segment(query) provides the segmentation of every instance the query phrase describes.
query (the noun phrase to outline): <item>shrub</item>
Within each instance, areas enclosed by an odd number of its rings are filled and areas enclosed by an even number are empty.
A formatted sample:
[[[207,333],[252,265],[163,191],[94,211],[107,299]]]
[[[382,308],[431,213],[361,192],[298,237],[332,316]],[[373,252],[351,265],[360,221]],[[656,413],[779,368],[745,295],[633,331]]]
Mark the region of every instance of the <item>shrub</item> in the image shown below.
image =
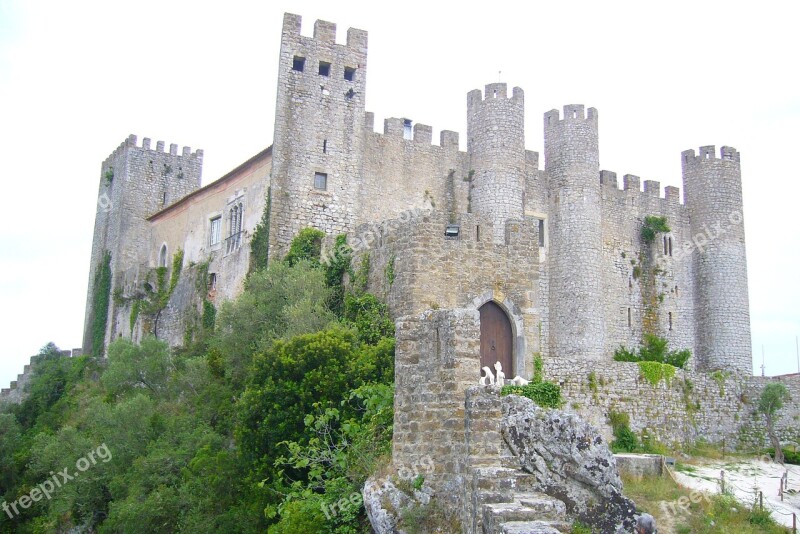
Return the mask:
[[[562,406],[563,402],[561,395],[561,391],[558,385],[548,381],[542,381],[528,384],[523,386],[508,385],[501,388],[501,395],[516,394],[530,399],[540,406],[546,408],[558,408]]]
[[[679,368],[683,368],[691,356],[691,351],[687,349],[676,351],[668,351],[668,340],[652,334],[645,333],[642,346],[639,349],[638,353],[634,352],[623,346],[616,350],[614,354],[614,360],[624,362],[656,362],[673,366]]]

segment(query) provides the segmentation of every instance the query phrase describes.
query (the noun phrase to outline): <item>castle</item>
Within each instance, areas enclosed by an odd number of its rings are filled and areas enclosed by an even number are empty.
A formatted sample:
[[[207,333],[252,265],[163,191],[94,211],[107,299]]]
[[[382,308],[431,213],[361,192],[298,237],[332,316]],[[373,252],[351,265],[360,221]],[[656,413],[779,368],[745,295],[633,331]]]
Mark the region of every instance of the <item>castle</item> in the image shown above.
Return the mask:
[[[333,254],[333,236],[346,233],[357,263],[368,256],[368,289],[385,299],[397,325],[397,343],[394,461],[412,463],[427,455],[437,458],[437,475],[447,482],[470,466],[469,412],[464,409],[465,390],[478,382],[481,367],[501,361],[508,377],[533,375],[534,355],[542,356],[546,376],[561,385],[570,408],[602,428],[610,408],[629,413],[632,428],[658,439],[687,441],[699,438],[741,447],[763,440],[753,403],[767,379],[753,376],[739,151],[709,146],[681,153],[684,191],[649,180],[599,169],[599,111],[576,104],[543,113],[544,158],[525,147],[523,89],[496,82],[467,93],[467,151],[459,150],[459,133],[442,130],[438,144],[432,144],[432,127],[402,117],[385,119],[382,133],[375,133],[374,115],[366,111],[367,32],[349,28],[345,44],[336,44],[336,25],[317,20],[312,37],[301,36],[301,17],[286,13],[282,32],[273,144],[216,181],[200,188],[203,152],[129,137],[102,164],[88,291],[84,351],[96,353],[117,337],[137,339],[149,332],[178,346],[207,303],[214,305],[238,295],[255,253],[273,260],[282,257],[301,228],[314,227],[327,233],[326,254]],[[665,338],[673,349],[690,349],[693,358],[673,379],[652,384],[642,378],[637,365],[611,360],[619,346],[637,347],[646,332]],[[796,403],[783,410],[782,431],[798,439],[800,378],[786,377]],[[143,290],[165,293],[164,304],[149,321],[139,311]],[[268,247],[250,247],[258,224],[268,231]],[[656,217],[667,224],[645,240],[642,229]],[[110,275],[112,296],[97,299],[104,271]]]

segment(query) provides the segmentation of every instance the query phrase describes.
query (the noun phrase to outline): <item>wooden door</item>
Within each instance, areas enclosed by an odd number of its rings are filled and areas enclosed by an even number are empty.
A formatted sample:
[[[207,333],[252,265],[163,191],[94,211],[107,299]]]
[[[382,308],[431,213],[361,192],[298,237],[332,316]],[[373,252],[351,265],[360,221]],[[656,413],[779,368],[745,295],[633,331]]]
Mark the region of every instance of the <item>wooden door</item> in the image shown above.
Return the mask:
[[[513,344],[513,337],[511,323],[505,311],[496,303],[489,301],[479,309],[480,315],[480,328],[481,344],[480,367],[488,366],[495,375],[495,363],[499,361],[502,365],[502,369],[507,379],[515,377],[512,364]]]

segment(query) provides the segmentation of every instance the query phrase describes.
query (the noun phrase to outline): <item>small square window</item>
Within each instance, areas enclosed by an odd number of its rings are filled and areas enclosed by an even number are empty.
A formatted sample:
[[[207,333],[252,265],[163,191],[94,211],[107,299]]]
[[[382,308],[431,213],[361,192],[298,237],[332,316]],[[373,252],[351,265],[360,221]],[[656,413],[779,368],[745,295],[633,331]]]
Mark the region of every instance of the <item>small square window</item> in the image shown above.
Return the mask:
[[[329,76],[330,72],[330,68],[331,64],[327,62],[321,61],[319,63],[319,75],[325,76]]]
[[[344,72],[344,79],[347,81],[354,81],[355,73],[356,68],[349,67],[345,67]]]
[[[314,188],[320,190],[327,190],[327,174],[323,173],[317,172],[314,178]]]
[[[210,245],[215,245],[220,243],[221,233],[221,216],[213,218],[210,222]]]
[[[305,62],[305,58],[303,57],[298,56],[294,56],[292,69],[296,71],[302,72],[304,69]]]

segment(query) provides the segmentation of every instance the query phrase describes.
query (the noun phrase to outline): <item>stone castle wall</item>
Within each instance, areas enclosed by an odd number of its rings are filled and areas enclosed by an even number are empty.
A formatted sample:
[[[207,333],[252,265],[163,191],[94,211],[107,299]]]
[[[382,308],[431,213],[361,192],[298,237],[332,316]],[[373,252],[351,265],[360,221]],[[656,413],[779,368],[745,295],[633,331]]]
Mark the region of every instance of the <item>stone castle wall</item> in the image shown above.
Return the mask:
[[[177,144],[171,144],[168,153],[164,148],[164,141],[158,141],[155,149],[150,149],[151,139],[144,138],[141,146],[137,146],[137,138],[132,134],[102,163],[88,287],[84,339],[84,349],[88,352],[92,351],[91,325],[94,317],[93,298],[96,270],[106,252],[111,253],[112,286],[119,282],[120,274],[138,267],[150,258],[152,247],[150,229],[147,217],[199,188],[202,169],[202,150],[193,151],[185,146],[179,155]],[[105,345],[118,336],[111,327],[114,321],[108,321]],[[109,316],[113,315],[113,301],[110,305]]]
[[[513,334],[516,340],[514,357],[515,369],[506,371],[510,378],[515,374],[529,376],[532,371],[532,354],[539,351],[541,310],[538,306],[541,300],[538,294],[538,221],[534,219],[508,223],[504,229],[505,243],[496,245],[491,222],[473,215],[459,214],[455,220],[459,227],[459,237],[451,238],[445,237],[445,228],[451,221],[449,213],[421,211],[409,213],[407,218],[359,228],[355,235],[373,236],[372,247],[356,255],[353,264],[357,270],[365,254],[369,256],[368,290],[385,299],[393,317],[417,314],[429,309],[467,308],[476,310],[490,300],[497,302],[511,318]]]
[[[629,416],[632,430],[666,444],[691,444],[700,440],[719,445],[725,444],[726,450],[755,451],[766,445],[763,417],[757,413],[758,400],[765,385],[775,380],[785,384],[793,400],[784,407],[776,427],[783,440],[800,441],[800,377],[774,378],[678,369],[669,383],[662,380],[654,386],[642,376],[638,364],[612,361],[599,366],[590,360],[549,358],[545,361],[545,377],[559,384],[567,404],[564,409],[578,414],[599,428],[605,428],[607,439],[612,440],[608,417],[610,411],[624,412]]]

